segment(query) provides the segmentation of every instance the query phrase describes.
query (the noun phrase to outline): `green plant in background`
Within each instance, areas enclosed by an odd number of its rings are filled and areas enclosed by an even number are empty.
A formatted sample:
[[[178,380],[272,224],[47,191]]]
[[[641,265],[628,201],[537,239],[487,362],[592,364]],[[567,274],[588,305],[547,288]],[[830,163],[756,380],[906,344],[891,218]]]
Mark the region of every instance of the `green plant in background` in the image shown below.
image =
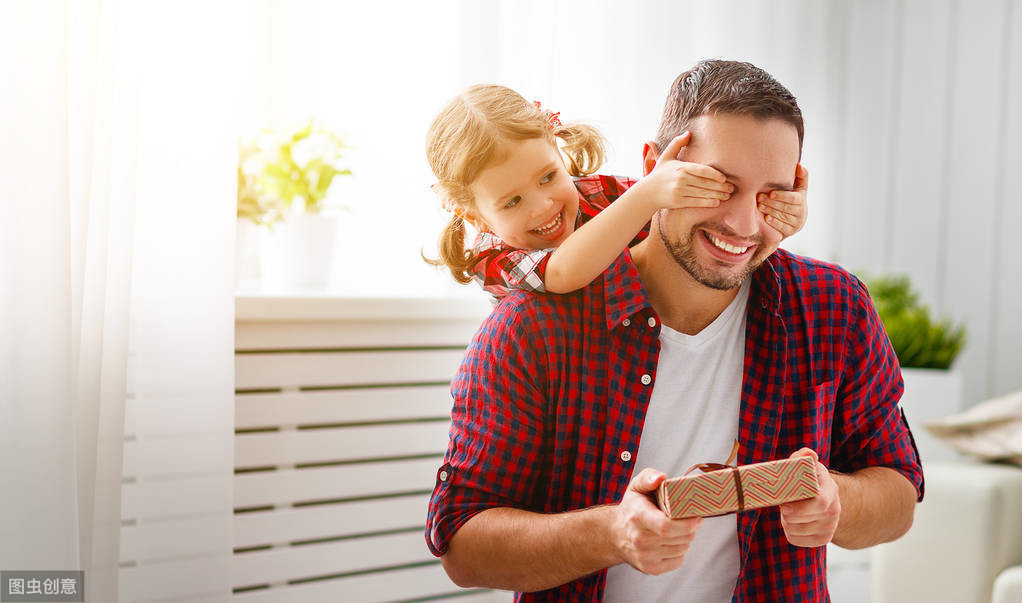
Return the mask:
[[[917,293],[912,290],[907,275],[890,275],[879,277],[863,278],[900,363],[903,368],[927,368],[948,369],[965,343],[965,325],[954,325],[947,319],[939,320],[932,318],[929,308],[920,302]]]
[[[345,145],[338,135],[309,121],[304,127],[278,138],[270,131],[264,131],[256,140],[242,140],[239,145],[238,190],[238,218],[250,220],[257,224],[270,226],[285,219],[295,201],[301,201],[305,213],[318,213],[336,176],[351,174],[350,170],[342,168],[339,164]]]

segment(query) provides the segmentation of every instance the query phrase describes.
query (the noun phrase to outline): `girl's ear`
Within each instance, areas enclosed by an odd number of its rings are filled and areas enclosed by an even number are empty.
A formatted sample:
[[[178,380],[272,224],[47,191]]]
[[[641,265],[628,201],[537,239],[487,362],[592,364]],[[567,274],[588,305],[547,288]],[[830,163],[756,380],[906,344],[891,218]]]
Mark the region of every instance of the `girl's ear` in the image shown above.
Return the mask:
[[[458,212],[461,218],[466,222],[470,224],[478,231],[486,230],[487,227],[484,221],[469,210],[461,208],[459,208]]]

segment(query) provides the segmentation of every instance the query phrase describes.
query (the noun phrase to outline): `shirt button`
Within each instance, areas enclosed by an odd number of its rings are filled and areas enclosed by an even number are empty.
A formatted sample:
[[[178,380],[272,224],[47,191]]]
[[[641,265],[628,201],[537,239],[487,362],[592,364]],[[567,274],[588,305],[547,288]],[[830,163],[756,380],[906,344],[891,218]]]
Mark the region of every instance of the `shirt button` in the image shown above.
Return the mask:
[[[642,384],[645,385],[649,385],[652,380],[649,374],[643,374],[640,379]]]
[[[441,471],[439,475],[439,479],[442,481],[446,481],[448,477],[448,473],[444,470],[445,471]]]
[[[630,319],[626,318],[622,321],[622,325],[626,327],[630,326],[631,322],[630,323]]]
[[[620,457],[622,461],[627,462],[631,460],[632,456],[630,452],[626,450],[620,453]]]
[[[655,318],[651,317],[649,317],[647,321],[649,326],[651,327],[655,327],[657,323]]]

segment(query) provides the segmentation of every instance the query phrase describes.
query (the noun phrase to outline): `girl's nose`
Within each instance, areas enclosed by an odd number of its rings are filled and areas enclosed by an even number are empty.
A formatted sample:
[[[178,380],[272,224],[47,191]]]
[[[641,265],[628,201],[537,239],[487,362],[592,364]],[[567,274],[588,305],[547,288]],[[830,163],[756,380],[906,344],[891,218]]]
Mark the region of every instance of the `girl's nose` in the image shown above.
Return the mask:
[[[532,215],[535,217],[541,217],[550,210],[554,203],[553,199],[546,196],[542,196],[537,203],[534,204],[532,208]]]

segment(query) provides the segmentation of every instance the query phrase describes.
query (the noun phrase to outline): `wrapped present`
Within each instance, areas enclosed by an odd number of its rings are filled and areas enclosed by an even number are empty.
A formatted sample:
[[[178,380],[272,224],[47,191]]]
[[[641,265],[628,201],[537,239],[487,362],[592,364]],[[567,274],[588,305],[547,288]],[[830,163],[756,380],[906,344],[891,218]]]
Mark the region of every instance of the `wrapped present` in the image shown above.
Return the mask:
[[[693,467],[703,472],[669,479],[664,481],[657,490],[657,504],[670,518],[709,517],[807,499],[816,496],[819,490],[815,467],[815,461],[811,456],[794,458],[739,466],[734,466],[711,463]]]

